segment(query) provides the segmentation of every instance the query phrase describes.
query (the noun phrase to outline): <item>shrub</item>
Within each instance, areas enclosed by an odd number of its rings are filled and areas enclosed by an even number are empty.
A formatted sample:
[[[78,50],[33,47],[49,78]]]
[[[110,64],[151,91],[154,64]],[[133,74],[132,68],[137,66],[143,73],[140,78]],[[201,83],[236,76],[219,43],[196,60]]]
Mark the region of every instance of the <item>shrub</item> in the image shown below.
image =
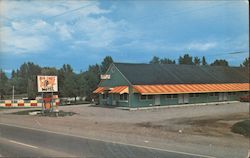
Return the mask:
[[[246,137],[250,137],[250,119],[246,119],[248,120],[241,121],[234,124],[231,129],[232,132],[240,134],[246,136]]]

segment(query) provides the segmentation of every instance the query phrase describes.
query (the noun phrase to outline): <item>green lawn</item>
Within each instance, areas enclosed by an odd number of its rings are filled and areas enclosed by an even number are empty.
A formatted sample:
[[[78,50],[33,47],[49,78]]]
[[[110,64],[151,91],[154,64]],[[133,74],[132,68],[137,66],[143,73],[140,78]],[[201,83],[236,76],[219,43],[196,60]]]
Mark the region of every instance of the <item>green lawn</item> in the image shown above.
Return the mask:
[[[250,119],[246,119],[248,120],[241,121],[234,124],[231,129],[232,132],[240,134],[246,136],[246,137],[250,137]]]

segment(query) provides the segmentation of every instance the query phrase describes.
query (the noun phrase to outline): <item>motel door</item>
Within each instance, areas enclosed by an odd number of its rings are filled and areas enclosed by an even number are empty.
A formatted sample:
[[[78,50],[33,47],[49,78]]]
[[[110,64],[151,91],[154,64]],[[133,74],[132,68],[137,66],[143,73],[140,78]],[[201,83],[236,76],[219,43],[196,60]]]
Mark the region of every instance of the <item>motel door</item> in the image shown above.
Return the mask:
[[[178,103],[181,104],[185,103],[185,104],[189,103],[189,94],[179,94],[178,97]]]
[[[223,98],[224,101],[228,100],[227,99],[227,94],[229,93],[224,93]]]
[[[183,94],[183,100],[184,98],[183,102],[186,104],[189,103],[189,94]]]
[[[160,95],[155,95],[155,105],[160,105]]]
[[[179,104],[183,104],[184,103],[183,94],[179,94],[178,97],[178,102]]]
[[[227,99],[227,93],[219,93],[219,101],[226,101]]]

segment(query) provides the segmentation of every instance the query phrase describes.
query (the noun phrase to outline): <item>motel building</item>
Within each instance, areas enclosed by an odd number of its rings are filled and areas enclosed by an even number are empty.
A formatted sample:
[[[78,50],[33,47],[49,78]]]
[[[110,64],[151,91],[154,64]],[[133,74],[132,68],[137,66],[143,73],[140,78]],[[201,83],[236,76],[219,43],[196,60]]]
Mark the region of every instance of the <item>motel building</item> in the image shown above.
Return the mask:
[[[185,104],[204,103],[214,102],[233,101],[239,100],[239,97],[244,96],[249,94],[249,76],[248,69],[244,68],[236,67],[210,66],[181,65],[167,64],[140,64],[118,63],[112,63],[104,75],[101,75],[101,80],[97,89],[92,93],[99,94],[99,105],[108,105],[132,108],[156,106],[175,105]]]

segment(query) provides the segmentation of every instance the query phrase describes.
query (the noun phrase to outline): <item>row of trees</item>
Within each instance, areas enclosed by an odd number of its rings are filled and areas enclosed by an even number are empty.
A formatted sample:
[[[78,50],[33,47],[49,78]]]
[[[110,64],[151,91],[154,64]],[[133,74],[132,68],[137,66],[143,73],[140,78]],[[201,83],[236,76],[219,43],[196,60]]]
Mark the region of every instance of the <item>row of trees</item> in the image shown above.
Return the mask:
[[[73,68],[68,64],[64,64],[61,69],[57,69],[53,67],[41,67],[31,62],[25,63],[21,65],[19,69],[12,71],[10,80],[0,68],[0,99],[4,99],[4,96],[11,95],[13,85],[15,88],[15,94],[27,94],[29,98],[34,98],[38,95],[37,92],[37,86],[36,75],[58,75],[59,93],[59,97],[75,97],[79,96],[81,97],[86,96],[88,100],[100,81],[100,74],[104,74],[110,65],[113,61],[112,57],[108,56],[103,59],[101,64],[90,65],[87,71],[82,71],[78,74],[74,72]],[[188,54],[179,57],[178,64],[203,65],[208,65],[204,56],[201,59],[197,57],[193,57]],[[161,59],[155,56],[149,63],[156,64],[176,64],[175,60],[173,60],[166,58]],[[229,66],[226,60],[217,59],[209,65],[216,66],[214,65],[222,66]],[[249,58],[246,58],[241,65],[243,67],[249,67]]]
[[[193,57],[188,54],[184,54],[184,55],[179,57],[178,60],[178,64],[196,65],[208,65],[206,59],[204,55],[202,58],[197,57],[197,56],[193,58]],[[154,56],[149,63],[154,64],[177,64],[175,60],[173,60],[166,58],[162,58],[162,59],[156,56]],[[228,61],[227,61],[223,59],[217,59],[209,65],[214,66],[229,66]],[[243,66],[248,63],[248,59],[247,57],[245,61],[244,61],[242,66]]]
[[[100,81],[100,74],[105,73],[109,65],[113,62],[112,57],[108,56],[104,58],[101,64],[90,65],[87,71],[83,71],[78,74],[74,72],[72,67],[68,64],[64,64],[61,69],[57,69],[53,67],[41,67],[31,62],[25,63],[21,65],[19,69],[13,70],[11,74],[11,78],[9,79],[4,72],[0,69],[0,99],[4,99],[4,96],[12,94],[12,89],[14,85],[15,89],[15,94],[27,94],[28,98],[33,99],[37,96],[37,86],[36,75],[57,75],[58,77],[59,97],[74,97],[81,96],[79,97],[87,96],[88,99],[97,86]]]

